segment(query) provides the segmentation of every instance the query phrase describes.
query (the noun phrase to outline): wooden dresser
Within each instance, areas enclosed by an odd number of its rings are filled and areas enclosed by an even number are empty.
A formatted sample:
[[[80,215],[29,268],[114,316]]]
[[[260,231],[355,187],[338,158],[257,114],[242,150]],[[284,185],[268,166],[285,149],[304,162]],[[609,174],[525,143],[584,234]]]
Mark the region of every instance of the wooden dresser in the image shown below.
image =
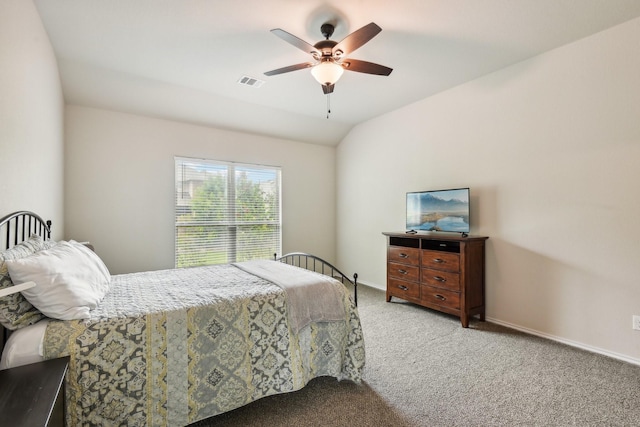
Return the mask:
[[[485,318],[485,242],[488,237],[480,236],[466,236],[451,234],[420,233],[412,234],[402,232],[383,232],[387,239],[387,286],[386,297],[388,302],[395,297],[459,317],[464,328],[468,327],[470,317],[477,315],[483,322]]]

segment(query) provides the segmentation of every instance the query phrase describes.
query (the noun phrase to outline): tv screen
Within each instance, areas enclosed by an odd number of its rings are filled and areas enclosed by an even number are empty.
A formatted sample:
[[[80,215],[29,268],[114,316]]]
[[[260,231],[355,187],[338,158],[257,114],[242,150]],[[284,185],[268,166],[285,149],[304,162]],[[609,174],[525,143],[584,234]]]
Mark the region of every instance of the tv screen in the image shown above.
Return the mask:
[[[469,188],[463,188],[459,189],[455,189],[431,191],[408,192],[406,196],[406,226],[407,230],[423,231],[431,231],[454,232],[469,233]]]

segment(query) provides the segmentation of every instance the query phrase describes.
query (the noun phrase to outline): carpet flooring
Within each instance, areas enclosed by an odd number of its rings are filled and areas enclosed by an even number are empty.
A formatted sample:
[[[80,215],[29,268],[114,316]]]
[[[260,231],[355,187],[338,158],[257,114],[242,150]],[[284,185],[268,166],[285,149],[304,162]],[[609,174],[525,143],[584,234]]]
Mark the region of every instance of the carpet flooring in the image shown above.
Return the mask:
[[[503,426],[592,426],[625,427],[640,426],[640,367],[493,324],[473,319],[468,329],[462,328],[457,318],[394,299],[391,303],[386,303],[384,291],[359,286],[359,307],[366,344],[367,360],[364,383],[339,382],[331,378],[316,378],[300,391],[264,398],[236,410],[195,423],[193,427],[226,426],[301,426],[369,427],[374,426],[406,427]]]

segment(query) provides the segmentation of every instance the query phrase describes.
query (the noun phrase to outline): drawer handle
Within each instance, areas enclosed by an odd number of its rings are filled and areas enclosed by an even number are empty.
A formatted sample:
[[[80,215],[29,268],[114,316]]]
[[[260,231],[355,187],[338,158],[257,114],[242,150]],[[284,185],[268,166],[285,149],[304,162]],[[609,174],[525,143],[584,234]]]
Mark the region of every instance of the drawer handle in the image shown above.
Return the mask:
[[[433,276],[433,279],[440,282],[446,282],[446,279],[440,276]]]
[[[402,285],[398,285],[398,288],[404,291],[407,291],[408,289],[408,287]]]
[[[435,298],[439,300],[443,301],[447,300],[445,299],[447,298],[439,294],[437,294],[436,293]]]
[[[409,273],[406,270],[402,269],[398,269],[398,273],[403,274],[401,275],[405,275]]]
[[[400,253],[399,256],[401,258],[406,258],[410,257],[408,255],[404,253]]]
[[[433,262],[438,263],[444,263],[444,260],[439,258],[435,258],[434,260],[433,258]]]

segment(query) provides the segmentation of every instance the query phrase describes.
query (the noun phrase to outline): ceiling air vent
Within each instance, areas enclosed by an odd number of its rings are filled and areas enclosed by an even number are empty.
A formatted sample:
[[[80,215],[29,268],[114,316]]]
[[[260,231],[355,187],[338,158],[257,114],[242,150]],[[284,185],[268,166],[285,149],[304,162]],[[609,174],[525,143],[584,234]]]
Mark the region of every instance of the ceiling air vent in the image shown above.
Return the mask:
[[[263,81],[252,77],[246,76],[242,76],[238,81],[239,84],[249,86],[251,87],[258,88],[265,82]]]

